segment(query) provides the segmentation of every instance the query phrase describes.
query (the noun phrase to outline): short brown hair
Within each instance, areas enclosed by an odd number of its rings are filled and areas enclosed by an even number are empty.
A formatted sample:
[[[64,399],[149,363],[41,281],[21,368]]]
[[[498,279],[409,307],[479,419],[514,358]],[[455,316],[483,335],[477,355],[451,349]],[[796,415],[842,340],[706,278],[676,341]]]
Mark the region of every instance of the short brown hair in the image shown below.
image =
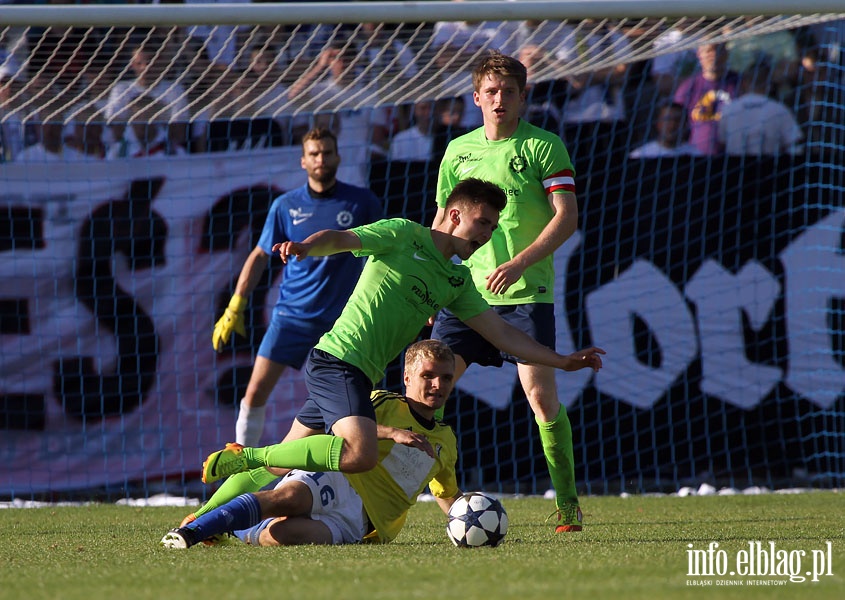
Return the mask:
[[[301,142],[303,154],[305,153],[305,143],[309,141],[318,141],[324,139],[331,139],[334,143],[335,150],[338,149],[337,137],[333,131],[324,127],[315,127],[304,134]]]
[[[468,178],[458,183],[453,189],[447,198],[445,207],[448,209],[455,205],[463,204],[468,206],[486,204],[500,211],[504,209],[507,203],[507,197],[502,189],[498,186],[490,182],[476,178]]]
[[[525,90],[527,83],[527,69],[519,60],[495,50],[491,50],[474,69],[472,75],[473,87],[476,92],[479,92],[485,78],[489,75],[494,74],[503,77],[510,77],[515,79],[520,93]]]
[[[455,360],[455,356],[452,350],[443,341],[432,339],[426,339],[417,342],[408,347],[404,355],[405,371],[410,372],[417,368],[420,361],[426,359],[438,362],[448,362],[454,366]]]

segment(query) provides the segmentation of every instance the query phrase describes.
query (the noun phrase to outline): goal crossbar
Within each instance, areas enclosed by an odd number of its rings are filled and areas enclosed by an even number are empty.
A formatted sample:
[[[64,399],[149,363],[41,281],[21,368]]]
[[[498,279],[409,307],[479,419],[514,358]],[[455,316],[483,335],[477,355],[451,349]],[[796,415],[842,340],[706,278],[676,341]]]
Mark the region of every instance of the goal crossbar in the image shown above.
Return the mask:
[[[486,20],[557,19],[659,17],[767,15],[830,14],[832,18],[843,10],[842,0],[815,0],[808,2],[793,0],[768,0],[764,4],[754,0],[685,0],[674,2],[663,0],[576,0],[507,2],[503,1],[455,2],[437,0],[429,2],[375,2],[279,3],[194,5],[128,5],[4,6],[0,13],[0,26],[80,26],[84,25],[151,26],[207,24],[212,25],[242,25],[265,22],[283,24],[313,23],[408,22],[437,20],[450,21],[474,20],[482,13]]]

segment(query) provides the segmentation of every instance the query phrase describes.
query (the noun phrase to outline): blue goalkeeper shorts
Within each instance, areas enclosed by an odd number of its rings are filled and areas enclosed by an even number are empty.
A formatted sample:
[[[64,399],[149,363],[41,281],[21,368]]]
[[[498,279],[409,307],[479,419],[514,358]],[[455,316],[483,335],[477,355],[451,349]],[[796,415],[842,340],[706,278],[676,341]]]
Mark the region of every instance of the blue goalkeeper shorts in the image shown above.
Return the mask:
[[[257,354],[274,362],[292,367],[296,369],[301,369],[310,350],[315,346],[322,335],[330,328],[331,324],[307,322],[274,312],[272,319],[259,347]]]

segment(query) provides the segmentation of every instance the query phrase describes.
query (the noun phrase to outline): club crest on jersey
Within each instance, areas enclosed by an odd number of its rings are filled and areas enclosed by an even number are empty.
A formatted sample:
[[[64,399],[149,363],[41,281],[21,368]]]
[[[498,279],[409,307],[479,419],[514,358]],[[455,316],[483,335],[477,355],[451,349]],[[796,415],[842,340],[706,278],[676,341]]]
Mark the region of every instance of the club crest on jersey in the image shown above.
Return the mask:
[[[460,287],[464,285],[465,279],[461,277],[455,276],[451,276],[448,278],[448,282],[455,288]]]
[[[527,164],[524,158],[520,156],[514,156],[510,161],[509,165],[510,169],[516,173],[522,173],[526,168]]]
[[[352,213],[347,210],[342,210],[337,215],[337,222],[340,227],[346,228],[350,226],[353,222],[354,217]]]

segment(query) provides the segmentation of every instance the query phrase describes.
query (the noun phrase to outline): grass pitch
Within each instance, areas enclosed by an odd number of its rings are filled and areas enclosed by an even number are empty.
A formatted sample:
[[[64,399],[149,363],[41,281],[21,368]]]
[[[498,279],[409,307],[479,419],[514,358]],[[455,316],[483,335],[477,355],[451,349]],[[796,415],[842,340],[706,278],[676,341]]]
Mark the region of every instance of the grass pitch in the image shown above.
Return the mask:
[[[433,502],[415,506],[405,529],[396,541],[386,546],[365,545],[328,547],[256,548],[246,546],[196,547],[183,551],[161,549],[157,541],[189,511],[183,508],[136,508],[113,505],[0,510],[0,597],[4,599],[180,599],[185,598],[378,600],[383,599],[578,599],[774,598],[842,599],[845,592],[845,497],[835,491],[786,495],[691,497],[584,497],[585,531],[576,534],[552,535],[552,527],[544,521],[553,503],[539,498],[503,498],[512,526],[500,548],[460,549],[453,547],[445,535],[445,518]],[[781,571],[804,572],[813,570],[813,551],[832,550],[814,556],[829,562],[816,582],[791,582],[786,574],[759,577],[689,576],[689,548],[707,551],[713,541],[713,566],[718,569],[721,550],[730,570],[752,541],[763,541],[761,548],[769,553],[773,541]],[[769,570],[779,568],[773,559]]]

